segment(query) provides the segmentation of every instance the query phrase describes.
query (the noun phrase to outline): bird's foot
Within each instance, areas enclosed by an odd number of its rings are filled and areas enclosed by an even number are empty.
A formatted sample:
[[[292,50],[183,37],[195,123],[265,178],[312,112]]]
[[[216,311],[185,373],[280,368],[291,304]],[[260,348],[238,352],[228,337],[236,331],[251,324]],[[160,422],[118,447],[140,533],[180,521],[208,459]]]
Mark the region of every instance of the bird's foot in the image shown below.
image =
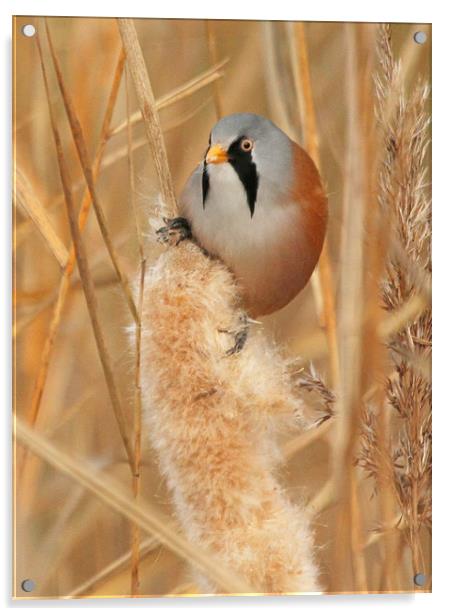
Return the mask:
[[[252,319],[245,313],[241,313],[239,316],[238,323],[237,327],[233,329],[226,329],[220,328],[219,332],[228,334],[234,338],[234,345],[226,351],[225,355],[230,356],[234,355],[240,352],[244,347],[246,343],[248,337],[250,325],[252,323],[260,323]]]
[[[166,226],[162,227],[156,231],[158,242],[172,246],[176,246],[184,240],[193,238],[192,237],[191,229],[188,221],[182,217],[178,217],[171,219],[163,217],[163,219]]]
[[[234,345],[227,350],[225,354],[227,356],[231,356],[236,354],[240,352],[244,347],[248,337],[248,333],[249,329],[248,325],[243,325],[240,330],[235,330],[235,332],[226,332],[234,337]]]

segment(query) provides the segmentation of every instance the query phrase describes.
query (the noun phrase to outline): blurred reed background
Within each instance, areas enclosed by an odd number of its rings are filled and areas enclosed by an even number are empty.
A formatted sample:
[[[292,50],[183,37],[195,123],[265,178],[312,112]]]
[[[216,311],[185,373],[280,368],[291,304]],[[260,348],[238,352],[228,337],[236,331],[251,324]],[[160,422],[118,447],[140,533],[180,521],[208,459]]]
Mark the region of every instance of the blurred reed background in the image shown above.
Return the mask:
[[[303,435],[292,434],[285,444],[286,463],[279,471],[292,501],[309,501],[316,514],[315,527],[324,587],[329,592],[430,590],[431,586],[430,232],[429,103],[424,85],[430,81],[431,29],[426,25],[397,24],[387,27],[370,24],[262,22],[134,19],[157,102],[176,193],[205,151],[211,127],[219,115],[247,111],[264,114],[306,147],[319,166],[329,195],[329,226],[326,251],[312,282],[287,308],[263,320],[266,331],[292,356],[299,358],[301,386],[315,427]],[[137,363],[126,337],[138,299],[127,294],[125,280],[136,281],[143,256],[148,268],[160,252],[147,221],[154,215],[159,187],[116,19],[48,18],[48,26],[65,90],[81,127],[107,235],[101,233],[91,202],[57,78],[43,18],[14,18],[14,269],[15,413],[37,433],[58,450],[119,481],[131,500],[143,497],[171,516],[169,497],[143,430],[139,482],[132,479],[97,347],[78,269],[75,265],[37,41],[21,35],[21,27],[31,22],[37,29],[49,83],[49,96],[67,167],[75,209],[82,208],[82,235],[98,307],[97,313],[126,430],[135,439],[139,411],[135,389]],[[35,597],[195,594],[183,559],[144,533],[123,514],[77,480],[77,469],[67,476],[17,441],[15,473],[15,596],[30,596],[19,587],[26,577],[36,581]],[[414,43],[413,34],[420,29],[429,36],[424,46]],[[414,584],[414,574],[425,573],[425,585]]]

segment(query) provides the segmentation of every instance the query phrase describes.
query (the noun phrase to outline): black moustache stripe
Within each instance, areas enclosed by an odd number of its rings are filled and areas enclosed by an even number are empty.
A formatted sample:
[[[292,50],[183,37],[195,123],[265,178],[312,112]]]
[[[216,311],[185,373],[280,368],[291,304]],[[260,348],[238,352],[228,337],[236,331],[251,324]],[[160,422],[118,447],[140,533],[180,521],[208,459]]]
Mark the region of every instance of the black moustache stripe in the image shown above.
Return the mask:
[[[240,137],[232,143],[228,149],[229,162],[237,174],[246,192],[248,207],[253,218],[257,196],[259,182],[259,178],[255,164],[252,158],[251,152],[247,152],[241,149],[240,144],[244,137]],[[206,201],[209,193],[210,185],[210,179],[207,164],[205,159],[203,163],[202,178],[202,197],[203,209],[205,209]]]
[[[229,162],[232,166],[237,174],[246,192],[247,200],[251,215],[253,218],[258,189],[259,179],[255,163],[253,161],[251,152],[242,151],[240,144],[243,138],[242,136],[231,144],[228,150]]]
[[[247,200],[251,215],[253,217],[257,195],[258,187],[258,176],[255,163],[253,162],[243,164],[240,160],[229,160],[230,163],[236,172],[246,192]]]
[[[210,183],[209,175],[207,170],[207,166],[206,159],[203,164],[202,179],[202,195],[203,209],[205,209],[205,205],[208,194],[209,193]]]

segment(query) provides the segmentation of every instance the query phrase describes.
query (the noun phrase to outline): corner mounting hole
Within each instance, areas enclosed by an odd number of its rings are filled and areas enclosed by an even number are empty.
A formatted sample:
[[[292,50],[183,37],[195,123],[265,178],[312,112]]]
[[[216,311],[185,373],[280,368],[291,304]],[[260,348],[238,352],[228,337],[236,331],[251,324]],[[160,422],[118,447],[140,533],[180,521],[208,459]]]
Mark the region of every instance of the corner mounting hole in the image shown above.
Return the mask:
[[[419,31],[415,33],[413,38],[416,43],[421,45],[425,43],[427,41],[427,37],[426,33],[422,31]]]
[[[34,25],[30,24],[27,24],[22,27],[22,34],[27,37],[32,37],[35,35],[36,31],[36,29]]]
[[[21,586],[22,590],[26,592],[32,592],[36,586],[34,581],[30,579],[26,579],[22,581]]]
[[[424,586],[426,581],[425,574],[421,573],[417,573],[414,577],[414,584],[418,586]]]

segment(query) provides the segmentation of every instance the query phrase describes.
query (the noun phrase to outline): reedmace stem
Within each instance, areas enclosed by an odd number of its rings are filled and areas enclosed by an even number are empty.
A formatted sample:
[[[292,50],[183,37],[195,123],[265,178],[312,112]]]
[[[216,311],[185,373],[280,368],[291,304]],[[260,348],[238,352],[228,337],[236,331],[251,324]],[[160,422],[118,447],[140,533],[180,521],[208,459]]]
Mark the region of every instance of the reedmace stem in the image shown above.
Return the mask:
[[[117,20],[127,58],[128,64],[143,118],[146,132],[159,180],[162,196],[171,216],[175,217],[177,212],[177,205],[169,167],[168,158],[156,106],[155,99],[148,75],[135,27],[131,19],[121,18]]]

